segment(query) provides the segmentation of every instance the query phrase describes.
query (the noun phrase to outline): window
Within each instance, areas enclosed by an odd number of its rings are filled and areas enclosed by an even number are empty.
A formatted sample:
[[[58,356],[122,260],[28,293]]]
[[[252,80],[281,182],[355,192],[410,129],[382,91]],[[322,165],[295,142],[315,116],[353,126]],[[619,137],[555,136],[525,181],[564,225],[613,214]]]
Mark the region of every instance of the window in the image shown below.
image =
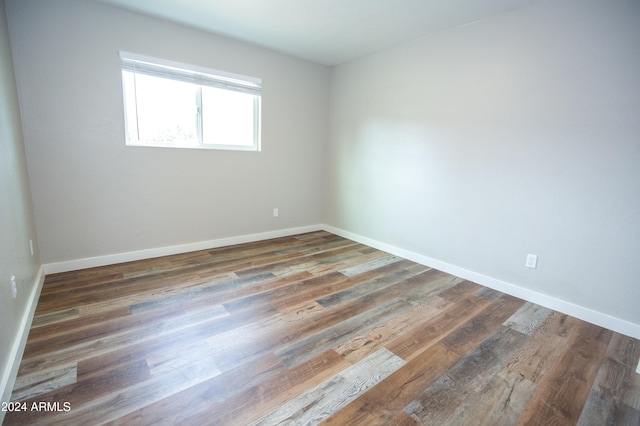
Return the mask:
[[[260,151],[260,123],[261,79],[143,56],[121,51],[123,85],[127,145],[165,147],[245,150]]]

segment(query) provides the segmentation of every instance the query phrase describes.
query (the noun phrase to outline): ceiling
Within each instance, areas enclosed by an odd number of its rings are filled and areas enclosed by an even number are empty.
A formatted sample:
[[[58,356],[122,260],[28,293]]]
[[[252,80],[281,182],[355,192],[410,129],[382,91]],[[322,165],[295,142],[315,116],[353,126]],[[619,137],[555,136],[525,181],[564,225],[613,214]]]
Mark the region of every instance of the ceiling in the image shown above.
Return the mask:
[[[393,45],[429,36],[454,27],[467,24],[523,7],[538,0],[96,0],[101,2],[157,17],[262,46],[328,66],[337,65]]]

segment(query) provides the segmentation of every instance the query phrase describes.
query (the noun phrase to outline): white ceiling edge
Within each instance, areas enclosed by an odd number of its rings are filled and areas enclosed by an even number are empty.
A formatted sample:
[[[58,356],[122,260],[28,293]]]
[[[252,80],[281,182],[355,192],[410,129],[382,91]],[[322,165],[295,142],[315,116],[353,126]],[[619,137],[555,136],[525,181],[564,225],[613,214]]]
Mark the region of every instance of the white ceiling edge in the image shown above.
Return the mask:
[[[164,19],[187,26],[268,48],[327,66],[337,65],[395,45],[434,35],[449,29],[506,13],[529,5],[540,0],[232,0],[93,0],[99,2]]]

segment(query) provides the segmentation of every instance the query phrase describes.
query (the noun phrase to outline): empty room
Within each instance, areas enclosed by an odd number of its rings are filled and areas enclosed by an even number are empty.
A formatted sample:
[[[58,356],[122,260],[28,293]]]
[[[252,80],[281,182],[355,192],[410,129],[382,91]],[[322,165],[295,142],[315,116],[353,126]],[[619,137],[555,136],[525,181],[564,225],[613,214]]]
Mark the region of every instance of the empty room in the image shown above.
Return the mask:
[[[640,425],[640,2],[636,0],[369,0],[234,0],[0,0],[0,423],[7,425],[278,425]]]

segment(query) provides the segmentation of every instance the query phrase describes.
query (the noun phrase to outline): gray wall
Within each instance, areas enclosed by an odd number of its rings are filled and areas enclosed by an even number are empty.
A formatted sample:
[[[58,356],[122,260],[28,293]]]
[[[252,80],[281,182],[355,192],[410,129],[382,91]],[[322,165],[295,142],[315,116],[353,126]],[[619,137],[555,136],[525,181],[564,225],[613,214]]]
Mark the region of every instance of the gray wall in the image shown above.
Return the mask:
[[[333,69],[325,221],[329,225],[477,273],[640,325],[640,139],[640,2],[633,0],[550,0],[537,2],[528,7],[381,52]],[[539,255],[537,270],[524,267],[527,252]]]
[[[72,0],[8,0],[7,6],[22,112],[34,207],[43,264],[198,242],[322,223],[328,107],[329,68],[193,29],[97,3]],[[123,50],[262,78],[262,152],[244,152],[125,147],[119,50]],[[280,217],[272,218],[272,212],[277,206]]]
[[[455,29],[329,69],[271,51],[100,4],[75,0],[6,0],[20,99],[33,202],[43,263],[53,263],[316,224],[325,224],[640,325],[640,309],[633,303],[640,298],[640,87],[637,83],[640,72],[640,3],[634,0],[542,0],[526,8]],[[135,148],[125,147],[118,50],[125,50],[263,78],[263,151],[259,153]],[[2,177],[0,339],[15,341],[40,260],[28,255],[28,239],[36,240],[6,30],[3,20],[2,61]],[[15,272],[21,289],[15,302],[11,300],[8,279]],[[524,268],[526,253],[539,254],[538,269]],[[280,218],[272,218],[272,208],[280,208]]]
[[[22,129],[10,46],[8,34],[4,0],[0,0],[0,239],[0,392],[4,392],[6,386],[12,386],[11,371],[13,358],[18,350],[21,327],[28,327],[29,301],[36,288],[40,262],[37,250],[36,230],[34,222],[24,149]],[[13,298],[10,281],[12,275],[16,277],[17,287],[17,298]],[[30,254],[29,240],[34,240],[34,257]],[[6,401],[7,394],[1,394],[1,401]],[[4,414],[0,412],[0,423]]]

